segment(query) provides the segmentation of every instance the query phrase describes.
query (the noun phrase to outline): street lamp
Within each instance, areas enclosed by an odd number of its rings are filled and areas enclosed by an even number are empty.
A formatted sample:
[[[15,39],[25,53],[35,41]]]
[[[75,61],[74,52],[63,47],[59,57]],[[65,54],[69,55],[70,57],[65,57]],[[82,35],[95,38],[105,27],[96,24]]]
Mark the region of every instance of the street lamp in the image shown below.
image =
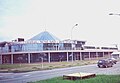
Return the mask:
[[[72,27],[71,32],[71,41],[72,39],[72,32],[75,27],[79,25],[77,24],[76,24]]]
[[[43,53],[43,56],[38,57],[41,59],[42,65],[42,70],[43,68],[44,58],[46,55],[47,54]]]
[[[109,15],[116,15],[120,16],[120,14],[113,13],[109,13]],[[116,46],[116,47],[118,51],[118,44],[112,44]]]
[[[110,13],[108,14],[111,15],[116,15],[120,16],[120,14]]]
[[[76,24],[72,27],[71,32],[71,41],[72,39],[72,32],[75,27],[79,25],[77,24]],[[72,57],[72,63],[73,61],[73,52],[72,52],[70,56]],[[73,44],[74,43],[71,43],[72,50],[73,50],[73,46],[74,48]]]
[[[72,32],[75,27],[79,25],[77,24],[76,24],[72,27],[71,32],[71,42],[72,40]],[[74,46],[72,42],[71,44],[72,50]]]

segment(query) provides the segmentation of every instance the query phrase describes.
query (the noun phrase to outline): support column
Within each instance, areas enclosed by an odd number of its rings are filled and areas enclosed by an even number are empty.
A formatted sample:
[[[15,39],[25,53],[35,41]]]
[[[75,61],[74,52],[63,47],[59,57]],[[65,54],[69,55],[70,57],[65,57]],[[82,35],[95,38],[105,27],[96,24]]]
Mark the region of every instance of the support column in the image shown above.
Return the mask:
[[[11,54],[11,64],[13,64],[13,54]]]
[[[90,53],[89,51],[89,60],[91,60]]]
[[[28,53],[28,63],[30,63],[30,53]]]
[[[48,61],[50,64],[50,51],[48,54]]]
[[[69,60],[68,55],[68,51],[67,54],[67,63]]]
[[[106,57],[104,55],[104,51],[103,53],[103,57]]]
[[[2,63],[2,53],[0,57],[1,58],[0,63],[1,65]]]
[[[82,62],[82,53],[80,51],[80,59]]]
[[[76,53],[74,56],[74,61],[76,61]]]

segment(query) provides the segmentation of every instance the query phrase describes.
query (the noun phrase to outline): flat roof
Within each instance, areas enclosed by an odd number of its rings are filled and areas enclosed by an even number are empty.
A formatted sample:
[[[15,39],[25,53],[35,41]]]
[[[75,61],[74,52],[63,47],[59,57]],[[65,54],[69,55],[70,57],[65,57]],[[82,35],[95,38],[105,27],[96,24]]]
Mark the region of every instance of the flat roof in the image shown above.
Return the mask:
[[[100,49],[102,50],[98,49],[93,49],[95,50],[53,50],[49,51],[51,50],[47,51],[48,50],[44,51],[30,51],[16,52],[11,52],[5,53],[1,53],[1,55],[10,54],[18,54],[31,53],[55,53],[59,52],[57,53],[62,52],[113,52],[115,50],[104,50]]]

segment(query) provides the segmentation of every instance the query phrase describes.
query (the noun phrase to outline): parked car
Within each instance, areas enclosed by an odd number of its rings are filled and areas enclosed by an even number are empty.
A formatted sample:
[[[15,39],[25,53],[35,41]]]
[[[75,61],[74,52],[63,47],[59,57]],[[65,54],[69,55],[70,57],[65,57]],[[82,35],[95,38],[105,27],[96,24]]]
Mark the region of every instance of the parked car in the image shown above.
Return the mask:
[[[111,54],[112,58],[119,59],[120,59],[120,52],[114,52]]]
[[[114,63],[112,64],[116,64],[117,63],[117,59],[113,58],[109,58],[108,60],[112,62]]]
[[[103,68],[112,67],[113,66],[113,62],[107,59],[101,59],[103,60],[99,60],[97,64],[97,65],[99,68]]]

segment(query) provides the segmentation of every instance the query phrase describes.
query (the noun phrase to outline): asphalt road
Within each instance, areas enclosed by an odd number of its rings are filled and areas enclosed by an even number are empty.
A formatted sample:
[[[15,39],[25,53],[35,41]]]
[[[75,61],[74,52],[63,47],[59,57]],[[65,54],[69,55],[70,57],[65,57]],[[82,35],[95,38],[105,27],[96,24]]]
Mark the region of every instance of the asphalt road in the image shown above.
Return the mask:
[[[51,78],[65,75],[66,74],[81,72],[89,73],[102,74],[108,74],[106,75],[113,74],[120,74],[120,62],[116,63],[118,64],[113,65],[113,67],[105,68],[99,68],[98,69],[97,64],[90,65],[80,66],[75,67],[63,68],[50,70],[38,71],[23,73],[0,73],[0,83],[24,83],[32,81],[42,80]]]

